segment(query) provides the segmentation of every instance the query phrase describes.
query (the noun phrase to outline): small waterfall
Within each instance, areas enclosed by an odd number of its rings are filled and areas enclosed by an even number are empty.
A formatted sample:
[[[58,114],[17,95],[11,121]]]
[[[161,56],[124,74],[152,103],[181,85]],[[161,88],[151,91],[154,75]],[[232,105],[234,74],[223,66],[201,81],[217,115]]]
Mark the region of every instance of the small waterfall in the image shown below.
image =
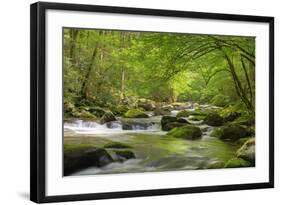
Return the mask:
[[[100,134],[98,135],[117,134],[135,132],[161,132],[160,118],[156,118],[150,117],[152,118],[142,119],[125,119],[127,120],[121,119],[117,121],[108,122],[104,124],[101,124],[97,122],[85,121],[81,120],[77,120],[70,122],[65,122],[64,125],[65,130],[70,130],[78,134],[93,135]]]

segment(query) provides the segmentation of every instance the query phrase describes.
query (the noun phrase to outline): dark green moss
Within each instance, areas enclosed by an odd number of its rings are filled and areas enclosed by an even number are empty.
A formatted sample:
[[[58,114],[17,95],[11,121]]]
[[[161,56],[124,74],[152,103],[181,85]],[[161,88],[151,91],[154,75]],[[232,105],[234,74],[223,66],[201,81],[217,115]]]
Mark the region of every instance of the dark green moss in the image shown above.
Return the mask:
[[[202,134],[200,128],[194,126],[188,125],[184,125],[186,126],[175,128],[173,129],[168,132],[167,135],[172,137],[185,139],[192,140],[193,140],[201,138]]]
[[[185,126],[187,124],[185,123],[175,122],[171,122],[166,124],[162,127],[162,130],[167,131],[169,131],[173,129],[173,128]]]
[[[214,129],[212,133],[211,134],[212,137],[216,137],[222,140],[228,140],[235,141],[240,139],[241,138],[247,137],[249,133],[248,134],[247,128],[243,127],[245,126],[235,125],[228,125],[218,128]]]
[[[125,118],[149,118],[149,116],[139,109],[131,109],[127,111],[124,115]]]
[[[207,115],[204,121],[205,124],[212,126],[220,126],[222,125],[224,121],[222,117],[219,114],[215,113],[211,113]]]
[[[135,155],[132,151],[128,150],[117,150],[115,151],[114,151],[119,158],[120,161],[124,161],[129,159],[133,159],[137,157]]]
[[[104,144],[104,148],[110,148],[121,149],[128,148],[132,148],[132,147],[126,144],[119,142],[111,142],[107,143],[105,146]]]
[[[74,172],[87,167],[94,166],[100,167],[105,165],[111,162],[113,162],[113,160],[106,150],[102,148],[97,148],[93,146],[89,145],[79,144],[73,144],[69,145],[68,144],[64,145],[64,175],[68,175]]]
[[[233,168],[244,167],[248,167],[252,166],[251,163],[241,158],[233,158],[231,159],[226,163],[225,168]]]

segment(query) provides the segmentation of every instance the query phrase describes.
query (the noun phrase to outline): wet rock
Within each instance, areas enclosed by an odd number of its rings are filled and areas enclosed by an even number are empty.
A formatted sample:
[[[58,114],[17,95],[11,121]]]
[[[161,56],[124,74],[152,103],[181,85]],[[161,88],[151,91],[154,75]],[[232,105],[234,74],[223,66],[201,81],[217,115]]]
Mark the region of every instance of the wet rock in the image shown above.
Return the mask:
[[[162,128],[163,131],[169,131],[174,128],[179,127],[185,126],[186,124],[187,123],[173,122],[168,122],[170,123],[166,123]]]
[[[204,120],[204,123],[211,126],[220,126],[222,125],[224,121],[222,117],[219,114],[215,113],[211,113],[209,114],[208,114]]]
[[[173,129],[168,132],[167,135],[172,137],[185,139],[190,140],[195,140],[201,138],[202,134],[200,128],[190,125],[184,125],[186,126],[175,128]]]
[[[162,115],[169,115],[171,112],[171,110],[162,108],[163,107],[156,107],[154,110],[154,114],[155,116]]]
[[[162,130],[167,131],[168,131],[175,127],[180,127],[187,124],[190,124],[187,122],[188,121],[182,118],[179,118],[171,116],[163,116],[161,120],[161,122]]]
[[[211,111],[197,109],[195,110],[183,110],[177,113],[176,117],[182,117],[197,116],[205,116]]]
[[[75,145],[71,145],[70,147],[66,148],[65,147],[64,156],[64,175],[68,175],[81,169],[86,168],[92,166],[101,167],[113,162],[113,160],[106,150],[102,148],[96,148],[87,146]]]
[[[146,130],[154,124],[153,122],[144,122],[128,121],[124,121],[123,119],[122,124],[122,129],[125,130]]]
[[[128,148],[132,148],[132,147],[126,144],[119,142],[111,142],[107,143],[105,146],[104,144],[104,148],[112,148],[119,149]]]
[[[252,139],[248,139],[237,152],[237,157],[240,158],[245,159],[243,160],[249,161],[253,166],[255,163],[255,138],[250,138]]]
[[[155,107],[155,102],[151,100],[142,98],[140,99],[138,99],[137,104],[138,107],[142,108],[147,111],[152,111],[154,110],[156,106]]]
[[[228,140],[235,141],[241,139],[239,138],[244,138],[248,136],[249,134],[247,130],[248,129],[244,127],[239,125],[227,125],[219,128],[215,128],[211,134],[212,137],[216,137],[222,140]]]
[[[118,158],[118,161],[125,161],[129,159],[133,159],[137,157],[135,155],[132,151],[128,150],[118,150],[114,151],[116,154]]]

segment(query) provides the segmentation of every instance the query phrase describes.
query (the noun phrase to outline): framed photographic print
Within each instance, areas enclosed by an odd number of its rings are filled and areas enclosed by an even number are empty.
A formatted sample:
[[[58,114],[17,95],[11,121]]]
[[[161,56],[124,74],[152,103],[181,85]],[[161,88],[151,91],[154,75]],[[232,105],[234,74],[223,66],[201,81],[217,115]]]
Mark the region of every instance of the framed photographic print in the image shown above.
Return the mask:
[[[274,17],[236,15],[150,9],[39,2],[31,5],[31,164],[31,200],[38,203],[47,202],[116,198],[248,189],[269,188],[274,186]]]

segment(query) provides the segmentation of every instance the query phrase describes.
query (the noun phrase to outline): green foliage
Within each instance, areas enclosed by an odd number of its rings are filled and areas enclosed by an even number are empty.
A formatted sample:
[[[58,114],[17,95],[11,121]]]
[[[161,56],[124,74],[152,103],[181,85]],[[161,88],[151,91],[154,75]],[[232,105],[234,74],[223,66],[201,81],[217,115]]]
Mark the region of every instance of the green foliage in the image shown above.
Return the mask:
[[[71,29],[64,28],[64,109],[67,116],[71,116],[75,113],[85,110],[95,115],[100,116],[86,109],[97,106],[104,108],[115,108],[120,105],[131,107],[136,107],[137,99],[142,98],[149,99],[158,102],[192,101],[202,103],[209,103],[223,107],[231,103],[242,102],[247,110],[253,112],[255,104],[255,39],[251,37],[217,36],[190,34],[162,33],[150,32],[137,32],[102,30]],[[114,114],[122,115],[129,109],[113,109]],[[154,105],[148,109],[154,109]]]
[[[230,101],[228,96],[221,95],[217,95],[213,97],[211,101],[211,104],[216,105],[214,106],[224,107],[228,105],[229,105]]]

